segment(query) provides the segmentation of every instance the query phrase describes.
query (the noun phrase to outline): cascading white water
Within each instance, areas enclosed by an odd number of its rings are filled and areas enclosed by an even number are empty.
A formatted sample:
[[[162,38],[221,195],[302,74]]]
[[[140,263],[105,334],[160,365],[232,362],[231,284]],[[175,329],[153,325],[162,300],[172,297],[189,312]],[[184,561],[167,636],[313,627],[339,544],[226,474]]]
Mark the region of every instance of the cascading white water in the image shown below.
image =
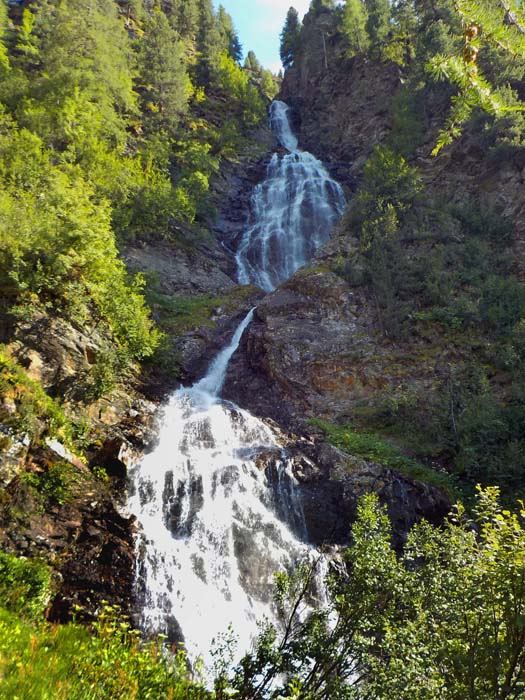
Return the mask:
[[[229,345],[215,357],[205,377],[191,387],[177,390],[165,408],[157,447],[130,472],[129,510],[136,515],[141,528],[137,541],[136,597],[141,609],[141,624],[146,631],[166,633],[172,639],[183,639],[191,660],[201,656],[210,667],[212,640],[226,633],[230,623],[239,640],[239,654],[246,650],[257,632],[257,620],[272,616],[272,585],[274,572],[291,568],[306,557],[314,558],[316,552],[307,544],[306,526],[288,459],[268,426],[232,403],[219,399],[228,364],[253,314],[253,309],[238,327]],[[338,185],[329,178],[322,165],[310,154],[298,151],[284,102],[275,102],[271,111],[271,124],[283,146],[292,152],[287,156],[272,159],[267,180],[254,196],[256,223],[245,236],[238,257],[241,281],[252,281],[269,290],[306,261],[311,250],[326,238],[345,201]],[[272,239],[271,221],[277,222],[278,238]],[[265,214],[271,201],[271,217]]]
[[[289,117],[290,109],[283,101],[273,101],[270,111],[270,125],[281,145],[290,152],[284,156],[274,153],[268,166],[265,180],[255,188],[251,203],[251,222],[243,235],[236,255],[239,282],[243,284],[252,283],[269,292],[310,260],[316,249],[327,240],[333,227],[342,213],[345,206],[344,194],[339,184],[331,178],[323,164],[311,154],[298,148],[298,142],[292,131]]]
[[[165,409],[158,445],[130,474],[132,485],[128,506],[140,521],[141,531],[138,547],[137,593],[142,609],[141,623],[144,629],[183,638],[191,659],[202,655],[207,665],[211,664],[210,650],[213,639],[225,633],[231,623],[239,639],[238,648],[244,652],[257,632],[257,621],[270,614],[273,573],[291,567],[313,551],[305,543],[304,518],[294,490],[294,479],[287,466],[286,457],[269,428],[261,421],[231,403],[218,399],[229,359],[238,345],[243,331],[251,319],[252,310],[238,328],[229,346],[217,356],[206,376],[192,387],[176,391]],[[271,467],[265,471],[256,464],[262,453],[270,456]]]

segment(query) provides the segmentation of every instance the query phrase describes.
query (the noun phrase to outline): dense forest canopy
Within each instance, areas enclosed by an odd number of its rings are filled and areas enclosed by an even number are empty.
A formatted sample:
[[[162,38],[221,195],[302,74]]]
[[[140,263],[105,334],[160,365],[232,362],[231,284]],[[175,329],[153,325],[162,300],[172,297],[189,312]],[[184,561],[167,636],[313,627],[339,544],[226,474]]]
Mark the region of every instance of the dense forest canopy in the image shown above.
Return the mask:
[[[224,154],[236,153],[247,131],[265,117],[265,95],[258,85],[263,81],[267,94],[276,90],[270,73],[257,64],[244,72],[239,63],[243,53],[231,19],[221,6],[216,14],[210,0],[195,0],[154,5],[96,0],[88,6],[69,1],[2,4],[1,62],[1,155],[2,201],[0,205],[0,267],[2,299],[10,314],[20,317],[32,313],[38,304],[82,323],[92,314],[116,338],[119,367],[152,354],[160,341],[141,296],[142,279],[129,279],[117,253],[118,245],[136,238],[173,237],[177,224],[188,224],[209,214],[208,183]],[[227,95],[227,106],[217,108]]]

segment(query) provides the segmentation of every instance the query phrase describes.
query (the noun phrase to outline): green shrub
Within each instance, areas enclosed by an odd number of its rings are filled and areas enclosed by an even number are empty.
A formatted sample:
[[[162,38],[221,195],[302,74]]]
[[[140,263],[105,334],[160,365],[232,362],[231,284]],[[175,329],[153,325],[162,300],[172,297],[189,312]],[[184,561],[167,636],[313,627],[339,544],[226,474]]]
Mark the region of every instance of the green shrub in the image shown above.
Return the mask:
[[[76,484],[85,479],[84,474],[79,471],[76,467],[66,462],[55,462],[48,465],[43,470],[32,472],[24,472],[21,476],[22,481],[31,488],[34,493],[43,506],[61,505],[73,499],[74,495],[74,488]]]
[[[51,593],[51,577],[49,568],[42,562],[18,557],[4,552],[0,552],[0,606],[30,619],[38,619],[43,613],[49,601]]]
[[[5,399],[10,399],[15,405],[16,413],[2,415],[2,420],[13,427],[16,431],[27,433],[32,439],[44,431],[51,437],[56,437],[68,445],[72,446],[73,440],[73,428],[58,403],[46,394],[38,382],[30,378],[19,364],[0,350],[0,395]]]

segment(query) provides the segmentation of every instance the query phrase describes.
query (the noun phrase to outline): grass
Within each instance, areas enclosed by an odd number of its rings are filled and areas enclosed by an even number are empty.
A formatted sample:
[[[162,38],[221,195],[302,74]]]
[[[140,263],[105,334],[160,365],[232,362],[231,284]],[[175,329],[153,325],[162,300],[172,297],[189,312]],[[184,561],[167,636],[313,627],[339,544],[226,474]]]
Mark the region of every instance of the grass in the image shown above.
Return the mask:
[[[13,412],[3,411],[0,406],[0,420],[15,430],[28,434],[32,438],[38,435],[44,423],[46,427],[47,435],[57,438],[69,447],[74,447],[73,440],[74,429],[57,402],[47,395],[40,384],[36,381],[30,378],[20,365],[0,349],[0,395],[4,400],[9,399],[17,409]]]
[[[458,495],[450,476],[443,472],[439,472],[424,464],[407,456],[397,447],[374,432],[359,430],[349,425],[340,427],[319,419],[311,419],[311,424],[323,430],[330,443],[349,454],[375,462],[385,467],[399,472],[409,477],[439,488],[443,490],[454,499]]]
[[[154,282],[147,288],[147,299],[149,304],[158,314],[160,318],[159,324],[163,331],[171,335],[177,335],[196,328],[203,327],[213,328],[215,324],[213,317],[215,310],[220,307],[228,313],[233,313],[240,303],[253,293],[255,287],[247,286],[236,287],[231,294],[219,297],[212,297],[208,295],[203,295],[190,297],[178,296],[169,296],[160,292]]]
[[[77,624],[57,625],[31,623],[0,607],[0,696],[5,700],[204,700],[210,696],[200,683],[190,676],[183,652],[171,656],[164,653],[159,643],[140,643],[138,636],[113,608],[103,609],[93,630]]]
[[[102,610],[92,628],[73,623],[65,625],[52,625],[43,621],[43,615],[52,592],[50,569],[40,561],[19,558],[8,553],[0,553],[0,699],[5,700],[207,700],[210,696],[201,683],[189,673],[184,652],[175,650],[170,655],[165,652],[161,641],[142,643],[137,632],[120,616],[117,607],[106,606]]]

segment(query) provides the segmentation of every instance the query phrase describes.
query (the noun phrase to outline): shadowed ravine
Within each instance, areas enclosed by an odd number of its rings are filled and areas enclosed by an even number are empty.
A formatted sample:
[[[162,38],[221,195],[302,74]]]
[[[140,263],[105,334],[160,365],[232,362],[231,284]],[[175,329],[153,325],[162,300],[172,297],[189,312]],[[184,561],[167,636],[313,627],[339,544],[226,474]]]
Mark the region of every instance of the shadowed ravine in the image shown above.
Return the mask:
[[[137,543],[136,595],[141,611],[140,625],[148,632],[162,632],[173,638],[183,638],[191,659],[201,656],[210,665],[212,640],[226,631],[230,623],[239,639],[238,652],[246,650],[257,631],[257,620],[272,616],[272,584],[275,571],[292,568],[301,559],[315,556],[315,551],[306,541],[306,527],[287,456],[267,425],[232,403],[221,400],[220,393],[228,365],[253,314],[253,309],[239,326],[228,346],[214,359],[206,375],[192,387],[178,390],[165,407],[158,445],[130,474],[129,510],[137,516],[141,528]],[[288,107],[282,102],[274,102],[271,109],[271,127],[288,154],[274,154],[268,168],[267,179],[256,188],[252,200],[252,222],[244,234],[237,256],[240,283],[254,283],[269,291],[306,262],[320,244],[327,239],[345,204],[341,187],[329,177],[322,164],[310,154],[299,150],[288,119]]]

